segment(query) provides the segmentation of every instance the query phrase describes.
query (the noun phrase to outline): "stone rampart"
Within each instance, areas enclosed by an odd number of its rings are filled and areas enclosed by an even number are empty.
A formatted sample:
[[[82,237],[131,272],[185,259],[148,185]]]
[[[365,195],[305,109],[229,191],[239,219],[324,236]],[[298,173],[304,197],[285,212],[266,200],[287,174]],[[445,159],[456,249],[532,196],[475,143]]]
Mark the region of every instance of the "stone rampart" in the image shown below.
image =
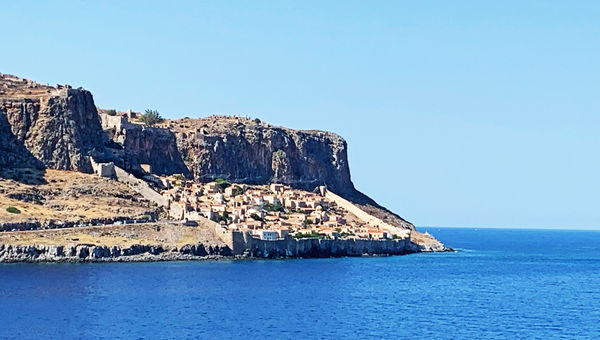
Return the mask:
[[[328,190],[325,190],[325,197],[330,200],[336,203],[340,207],[353,214],[360,219],[372,226],[377,227],[381,229],[387,229],[393,234],[406,238],[410,237],[410,230],[406,229],[399,228],[384,221],[374,216],[369,214],[355,205],[351,202],[343,198]]]

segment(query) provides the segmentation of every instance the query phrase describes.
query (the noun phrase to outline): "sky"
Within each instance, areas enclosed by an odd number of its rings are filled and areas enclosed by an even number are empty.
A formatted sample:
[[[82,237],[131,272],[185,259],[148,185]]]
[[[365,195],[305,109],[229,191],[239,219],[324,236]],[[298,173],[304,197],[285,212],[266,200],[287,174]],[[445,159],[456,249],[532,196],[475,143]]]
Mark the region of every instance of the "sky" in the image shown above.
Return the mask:
[[[3,2],[0,71],[51,84],[66,84],[91,90],[98,107],[122,110],[154,108],[167,118],[201,117],[213,114],[249,115],[274,124],[299,129],[318,129],[336,132],[347,140],[352,179],[357,188],[416,225],[429,226],[560,228],[600,228],[600,1],[336,1],[87,1]]]

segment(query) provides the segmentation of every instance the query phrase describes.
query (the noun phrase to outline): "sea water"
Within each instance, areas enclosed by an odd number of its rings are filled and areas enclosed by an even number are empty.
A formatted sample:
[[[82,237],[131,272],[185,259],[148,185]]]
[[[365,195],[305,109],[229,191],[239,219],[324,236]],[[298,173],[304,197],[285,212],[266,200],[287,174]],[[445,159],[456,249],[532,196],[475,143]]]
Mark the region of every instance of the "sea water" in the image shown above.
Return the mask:
[[[406,256],[323,259],[138,263],[46,264],[0,264],[0,336],[6,338],[32,339],[45,337],[58,338],[290,338],[298,339],[329,338],[528,338],[577,338],[600,339],[600,231],[423,228],[459,251],[455,253],[418,254]]]

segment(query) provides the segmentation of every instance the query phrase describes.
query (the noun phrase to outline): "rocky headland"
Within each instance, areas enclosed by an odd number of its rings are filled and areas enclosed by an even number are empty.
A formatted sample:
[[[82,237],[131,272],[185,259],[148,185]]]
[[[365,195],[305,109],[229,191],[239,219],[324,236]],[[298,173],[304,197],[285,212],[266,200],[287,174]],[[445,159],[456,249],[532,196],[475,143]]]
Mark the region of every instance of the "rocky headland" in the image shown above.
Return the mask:
[[[132,113],[109,113],[96,107],[91,93],[81,88],[74,89],[67,85],[50,86],[0,73],[0,177],[5,185],[0,191],[0,198],[5,197],[4,205],[20,205],[27,213],[27,220],[13,221],[16,216],[4,213],[14,223],[25,223],[28,229],[46,225],[34,217],[36,208],[42,209],[49,220],[60,220],[64,226],[80,226],[91,219],[83,212],[72,213],[78,206],[62,197],[60,202],[44,198],[61,196],[49,189],[55,181],[46,174],[52,169],[91,174],[97,171],[97,164],[112,164],[133,179],[116,183],[113,190],[109,179],[88,180],[91,187],[81,192],[80,197],[95,197],[107,197],[96,202],[105,206],[109,200],[119,201],[120,210],[145,208],[144,215],[160,216],[162,202],[152,204],[152,196],[143,194],[162,184],[156,176],[178,174],[186,178],[204,182],[221,178],[233,183],[264,184],[275,182],[310,191],[319,186],[324,186],[384,223],[410,231],[411,239],[376,243],[336,240],[292,240],[268,251],[261,243],[246,242],[247,251],[231,256],[291,256],[304,257],[327,256],[356,256],[364,254],[403,254],[422,251],[443,251],[448,249],[431,236],[418,233],[411,223],[381,206],[355,188],[351,180],[346,141],[334,133],[314,130],[304,131],[274,126],[256,119],[233,116],[212,116],[203,118],[168,120],[151,127],[140,123]],[[45,244],[12,244],[6,241],[0,245],[0,261],[99,260],[181,259],[228,256],[227,246],[216,248],[192,241],[184,247],[166,247],[160,242],[132,247],[109,246],[96,243],[88,245]],[[30,179],[22,173],[41,173]],[[19,190],[13,190],[10,183],[18,183]],[[96,209],[98,213],[115,210],[105,209]],[[7,222],[0,213],[0,224]],[[130,193],[124,186],[130,186]]]

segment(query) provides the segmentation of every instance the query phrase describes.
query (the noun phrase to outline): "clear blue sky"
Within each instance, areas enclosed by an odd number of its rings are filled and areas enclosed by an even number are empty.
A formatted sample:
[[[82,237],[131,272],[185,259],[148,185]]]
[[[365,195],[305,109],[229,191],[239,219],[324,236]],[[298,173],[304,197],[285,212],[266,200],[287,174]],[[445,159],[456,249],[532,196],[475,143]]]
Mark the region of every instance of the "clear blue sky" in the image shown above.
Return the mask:
[[[0,55],[0,72],[16,74],[49,84],[66,83],[92,90],[98,107],[141,110],[153,107],[169,118],[215,114],[245,114],[277,124],[301,129],[316,128],[337,132],[348,140],[351,171],[356,187],[417,225],[468,226],[559,227],[600,228],[600,1],[305,1],[123,2],[119,1],[37,2],[5,1],[2,5],[2,49]]]

